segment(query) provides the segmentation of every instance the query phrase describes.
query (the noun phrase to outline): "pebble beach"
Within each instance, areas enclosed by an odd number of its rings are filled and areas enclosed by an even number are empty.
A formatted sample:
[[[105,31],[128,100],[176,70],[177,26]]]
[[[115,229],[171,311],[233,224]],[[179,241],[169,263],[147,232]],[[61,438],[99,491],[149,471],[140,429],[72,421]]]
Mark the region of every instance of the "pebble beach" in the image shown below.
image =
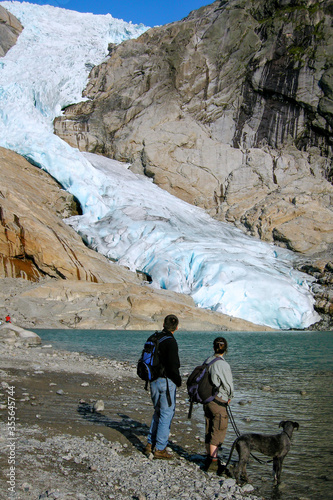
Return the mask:
[[[135,365],[86,355],[81,353],[56,350],[50,345],[34,344],[18,337],[9,341],[2,335],[0,343],[0,416],[1,420],[0,427],[0,498],[21,500],[32,499],[92,500],[121,499],[145,500],[152,499],[239,499],[260,500],[251,484],[237,486],[233,478],[219,477],[214,473],[207,473],[202,470],[204,458],[204,445],[202,431],[196,427],[196,421],[187,419],[188,405],[184,384],[178,391],[176,413],[172,425],[169,446],[174,458],[168,461],[147,458],[143,453],[153,408],[143,382],[137,377]]]

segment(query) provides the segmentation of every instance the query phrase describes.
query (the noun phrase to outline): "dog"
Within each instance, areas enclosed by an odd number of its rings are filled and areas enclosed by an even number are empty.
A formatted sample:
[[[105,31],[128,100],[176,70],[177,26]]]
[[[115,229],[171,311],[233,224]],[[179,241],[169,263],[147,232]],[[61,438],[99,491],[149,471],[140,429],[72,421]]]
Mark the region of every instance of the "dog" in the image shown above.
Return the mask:
[[[254,433],[241,434],[234,442],[231,448],[228,460],[224,468],[225,471],[231,459],[231,457],[235,446],[239,456],[238,465],[235,470],[235,477],[238,484],[240,478],[248,482],[246,468],[252,449],[268,456],[273,457],[274,484],[280,484],[282,468],[283,461],[290,449],[291,445],[291,440],[294,429],[298,430],[300,425],[296,422],[288,421],[281,421],[279,427],[283,428],[281,433],[274,435],[265,435]]]

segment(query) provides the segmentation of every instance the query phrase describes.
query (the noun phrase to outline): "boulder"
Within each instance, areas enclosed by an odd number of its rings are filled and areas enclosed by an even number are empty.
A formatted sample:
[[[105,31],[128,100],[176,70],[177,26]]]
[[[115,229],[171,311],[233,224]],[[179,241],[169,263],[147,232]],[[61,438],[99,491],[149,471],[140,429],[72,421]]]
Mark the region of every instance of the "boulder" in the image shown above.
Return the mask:
[[[93,405],[93,411],[96,412],[103,412],[105,408],[104,401],[102,400],[97,400]]]
[[[6,323],[1,325],[0,326],[0,341],[9,344],[22,344],[32,346],[41,344],[41,338],[35,333],[17,326],[10,323]]]

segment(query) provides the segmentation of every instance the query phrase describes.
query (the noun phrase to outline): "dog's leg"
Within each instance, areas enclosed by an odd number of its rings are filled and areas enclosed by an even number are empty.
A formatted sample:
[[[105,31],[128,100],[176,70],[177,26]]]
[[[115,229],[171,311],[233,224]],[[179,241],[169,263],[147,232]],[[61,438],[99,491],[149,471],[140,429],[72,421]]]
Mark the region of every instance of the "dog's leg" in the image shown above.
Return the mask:
[[[240,480],[245,481],[247,484],[249,481],[246,469],[247,464],[247,460],[242,459],[239,463],[238,468],[239,466],[239,476]]]
[[[236,445],[236,449],[238,454],[238,462],[234,469],[234,475],[237,484],[239,483],[240,471],[240,451],[239,438],[234,444]]]
[[[239,480],[243,480],[247,482],[249,481],[248,478],[246,468],[248,460],[250,456],[250,447],[248,442],[246,441],[241,440],[236,444],[236,448],[239,456],[239,462],[237,468],[237,475],[238,477],[237,482],[239,482]]]
[[[279,484],[280,483],[282,468],[283,458],[285,457],[274,457],[273,460],[274,481],[275,484]]]
[[[234,472],[233,470],[233,475],[235,479],[237,484],[239,484],[239,461],[236,466],[235,464]]]

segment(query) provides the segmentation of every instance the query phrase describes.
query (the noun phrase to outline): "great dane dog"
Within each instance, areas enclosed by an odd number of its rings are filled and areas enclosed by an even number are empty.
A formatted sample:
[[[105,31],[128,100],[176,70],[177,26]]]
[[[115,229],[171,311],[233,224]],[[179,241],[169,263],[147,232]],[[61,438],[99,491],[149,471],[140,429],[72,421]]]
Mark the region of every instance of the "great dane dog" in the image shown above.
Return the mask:
[[[298,422],[286,421],[281,421],[279,427],[283,428],[281,433],[274,435],[264,435],[256,433],[249,433],[240,435],[234,442],[231,449],[227,463],[224,468],[225,471],[231,459],[232,454],[235,446],[239,456],[238,465],[235,470],[235,477],[238,483],[240,478],[248,482],[246,466],[252,450],[254,450],[268,456],[273,457],[273,463],[274,481],[276,484],[280,483],[281,474],[283,461],[290,449],[292,436],[294,429],[298,430],[299,426]]]

